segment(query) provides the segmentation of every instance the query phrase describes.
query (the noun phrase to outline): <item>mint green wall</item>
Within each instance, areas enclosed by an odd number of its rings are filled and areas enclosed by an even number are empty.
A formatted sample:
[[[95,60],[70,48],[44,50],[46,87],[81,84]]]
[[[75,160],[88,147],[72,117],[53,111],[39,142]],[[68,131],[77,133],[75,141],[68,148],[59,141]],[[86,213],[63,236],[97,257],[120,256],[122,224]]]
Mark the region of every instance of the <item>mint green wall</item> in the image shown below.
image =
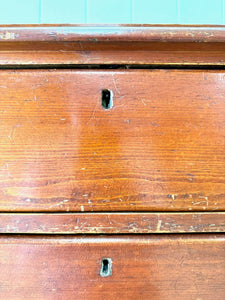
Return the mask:
[[[189,24],[225,24],[225,0],[0,0],[0,24],[43,23],[134,23]]]

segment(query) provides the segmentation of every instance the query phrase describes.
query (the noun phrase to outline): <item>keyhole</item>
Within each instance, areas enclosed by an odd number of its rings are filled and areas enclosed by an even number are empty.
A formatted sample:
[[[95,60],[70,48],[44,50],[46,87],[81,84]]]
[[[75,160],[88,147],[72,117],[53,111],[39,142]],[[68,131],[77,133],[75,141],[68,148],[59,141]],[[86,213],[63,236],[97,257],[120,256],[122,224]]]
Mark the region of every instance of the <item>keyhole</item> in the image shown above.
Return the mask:
[[[101,265],[100,276],[104,277],[108,277],[108,276],[112,275],[112,260],[110,258],[106,258],[102,260]]]
[[[112,108],[113,104],[113,96],[112,91],[107,89],[103,89],[102,92],[102,107],[106,109],[108,109]]]

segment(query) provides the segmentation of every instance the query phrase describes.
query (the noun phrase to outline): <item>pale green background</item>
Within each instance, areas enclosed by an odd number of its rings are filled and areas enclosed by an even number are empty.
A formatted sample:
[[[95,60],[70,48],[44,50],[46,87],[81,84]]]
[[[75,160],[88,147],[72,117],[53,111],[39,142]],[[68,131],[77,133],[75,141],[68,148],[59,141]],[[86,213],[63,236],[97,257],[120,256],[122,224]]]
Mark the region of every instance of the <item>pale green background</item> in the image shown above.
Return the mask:
[[[225,24],[225,0],[0,0],[0,22],[1,24],[56,23],[128,23],[177,24]]]

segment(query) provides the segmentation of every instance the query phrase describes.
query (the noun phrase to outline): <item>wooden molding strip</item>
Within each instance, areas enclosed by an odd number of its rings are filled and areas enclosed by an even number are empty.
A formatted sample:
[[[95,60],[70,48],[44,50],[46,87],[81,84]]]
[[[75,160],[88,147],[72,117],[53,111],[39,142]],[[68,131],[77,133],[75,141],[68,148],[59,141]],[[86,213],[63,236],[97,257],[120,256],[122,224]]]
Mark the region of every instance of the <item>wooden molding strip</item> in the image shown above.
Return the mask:
[[[28,234],[116,234],[120,233],[125,234],[162,233],[196,233],[225,232],[225,212],[215,212],[211,213],[54,213],[49,213],[45,214],[37,213],[0,213],[0,233]]]
[[[225,36],[225,26],[181,26],[175,25],[171,26],[155,25],[67,25],[43,25],[39,26],[29,25],[18,26],[2,25],[0,28],[0,66],[17,65],[21,66],[26,65],[55,65],[60,64],[64,65],[89,64],[159,64],[202,65],[225,65],[225,56],[224,52]]]
[[[60,42],[71,41],[75,42],[92,41],[96,42],[101,41],[107,42],[114,41],[130,41],[135,42],[139,41],[150,42],[154,41],[167,42],[225,42],[225,26],[197,26],[193,25],[185,26],[171,25],[173,26],[151,25],[112,25],[64,25],[44,25],[36,26],[32,25],[20,26],[9,26],[5,25],[0,27],[0,41],[8,41],[12,42],[18,41],[22,42],[29,41],[34,41],[47,42],[56,41]]]

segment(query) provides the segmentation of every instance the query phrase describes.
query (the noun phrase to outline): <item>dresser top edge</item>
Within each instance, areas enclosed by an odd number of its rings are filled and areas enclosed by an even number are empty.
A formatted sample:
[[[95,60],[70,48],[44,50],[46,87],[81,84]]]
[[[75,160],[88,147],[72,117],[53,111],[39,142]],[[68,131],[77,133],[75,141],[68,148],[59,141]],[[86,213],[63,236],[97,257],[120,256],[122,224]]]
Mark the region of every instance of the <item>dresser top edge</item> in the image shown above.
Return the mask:
[[[41,25],[0,25],[0,42],[30,42],[34,41],[45,42],[120,42],[171,42],[209,42],[213,43],[221,42],[225,42],[225,26],[219,25],[209,26],[211,25],[171,25],[129,24],[120,25],[120,24],[101,25],[83,24],[45,24]]]

